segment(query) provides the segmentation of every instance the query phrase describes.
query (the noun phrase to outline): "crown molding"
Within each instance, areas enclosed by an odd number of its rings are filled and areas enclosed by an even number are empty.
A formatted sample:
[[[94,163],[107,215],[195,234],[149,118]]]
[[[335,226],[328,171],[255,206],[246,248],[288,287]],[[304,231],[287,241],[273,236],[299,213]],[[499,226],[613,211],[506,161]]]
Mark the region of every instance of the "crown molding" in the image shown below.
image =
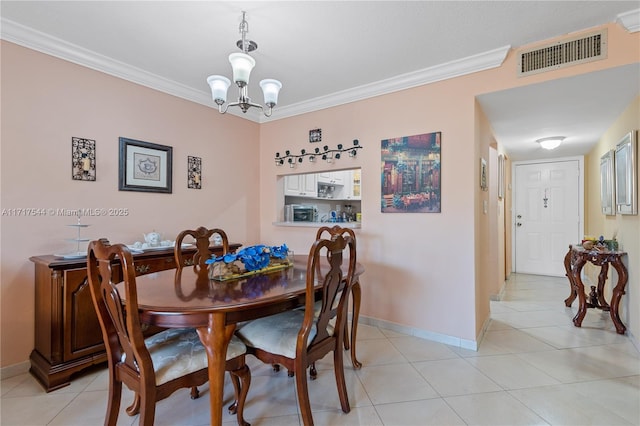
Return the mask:
[[[616,21],[620,23],[626,30],[632,33],[640,31],[640,9],[635,9],[618,15]]]
[[[1,24],[2,32],[0,38],[46,54],[120,78],[194,102],[213,107],[213,102],[210,95],[204,92],[165,78],[76,45],[4,18],[1,18]]]
[[[404,74],[320,97],[290,105],[277,108],[277,116],[275,109],[272,119],[279,119],[315,111],[390,93],[469,74],[497,67],[502,64],[511,46],[505,46],[500,48],[465,58]]]
[[[239,111],[227,111],[230,114],[259,123],[281,119],[382,95],[497,67],[502,64],[511,46],[504,46],[483,53],[375,82],[290,105],[276,108],[270,118],[266,118],[257,110],[249,110],[246,114]],[[4,18],[1,18],[1,39],[83,66],[190,101],[210,107],[217,110],[208,91],[197,90],[182,84],[121,62]]]

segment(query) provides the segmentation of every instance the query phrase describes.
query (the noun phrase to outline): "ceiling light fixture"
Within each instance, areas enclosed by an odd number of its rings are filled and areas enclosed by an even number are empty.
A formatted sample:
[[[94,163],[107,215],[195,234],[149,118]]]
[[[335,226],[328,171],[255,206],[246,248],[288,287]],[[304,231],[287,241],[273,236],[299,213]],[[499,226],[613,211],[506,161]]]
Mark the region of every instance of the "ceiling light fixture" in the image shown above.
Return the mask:
[[[552,150],[560,146],[560,145],[565,138],[566,137],[560,136],[556,136],[552,137],[549,137],[536,140],[536,142],[540,144],[542,148],[546,149],[547,150]]]
[[[261,105],[252,102],[248,94],[248,84],[251,71],[255,65],[255,60],[248,53],[257,49],[257,43],[246,39],[246,35],[249,31],[248,27],[248,23],[245,18],[246,12],[242,11],[242,20],[238,29],[243,39],[237,41],[237,45],[242,51],[242,53],[233,53],[228,56],[233,70],[233,79],[239,90],[239,94],[238,101],[224,105],[227,98],[227,92],[230,85],[230,80],[224,76],[218,75],[208,76],[207,81],[211,88],[213,100],[218,106],[220,114],[225,114],[230,106],[239,106],[243,113],[246,113],[249,108],[254,107],[260,108],[267,117],[271,116],[273,108],[277,103],[278,95],[282,85],[280,81],[272,79],[267,79],[261,80],[259,84],[263,91],[266,108]]]

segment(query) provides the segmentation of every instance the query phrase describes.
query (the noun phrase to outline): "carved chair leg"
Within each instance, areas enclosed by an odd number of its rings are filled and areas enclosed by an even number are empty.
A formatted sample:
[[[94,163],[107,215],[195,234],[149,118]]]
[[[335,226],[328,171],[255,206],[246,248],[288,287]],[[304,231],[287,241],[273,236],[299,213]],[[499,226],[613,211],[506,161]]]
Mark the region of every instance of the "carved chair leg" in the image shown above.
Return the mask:
[[[106,426],[115,426],[117,422],[120,407],[122,390],[122,383],[118,381],[112,380],[110,383],[110,391],[109,393],[110,397],[108,401],[107,409],[107,413],[105,423]]]
[[[229,408],[230,414],[237,414],[237,421],[239,426],[250,426],[250,423],[244,420],[243,413],[246,400],[251,380],[251,372],[246,364],[240,368],[231,372],[230,373],[234,387],[236,400]]]
[[[316,380],[317,376],[317,372],[315,364],[315,362],[311,364],[310,369],[310,379],[312,380]]]
[[[140,413],[141,398],[140,395],[137,391],[134,396],[134,400],[130,406],[126,408],[126,413],[130,416],[134,416]]]
[[[275,372],[279,372],[280,370],[280,365],[278,364],[272,364],[272,370]]]
[[[296,379],[296,386],[299,404],[300,411],[302,418],[303,424],[306,426],[313,426],[313,420],[309,397],[307,380],[306,373],[306,369],[301,367],[299,372],[295,375]]]
[[[152,399],[149,395],[141,397],[141,402],[139,422],[139,426],[153,426],[155,418],[155,405],[156,403],[155,398],[155,394]]]
[[[343,358],[343,353],[338,346],[340,345],[339,340],[336,343],[336,347],[334,350],[334,369],[337,387],[342,410],[345,414],[350,412],[350,405],[348,399],[346,384],[344,373]]]
[[[194,385],[191,389],[190,394],[191,399],[194,400],[198,398],[199,398],[200,394],[199,389],[195,386]]]
[[[241,391],[241,387],[239,378],[237,372],[231,370],[230,377],[234,388],[235,394],[235,399],[231,405],[229,405],[228,410],[229,414],[237,414],[238,399]]]
[[[288,373],[288,377],[294,377],[295,373],[294,371],[288,370],[287,375]]]
[[[350,348],[350,344],[348,327],[348,323],[345,323],[345,330],[343,338],[343,342],[344,350],[349,350]]]

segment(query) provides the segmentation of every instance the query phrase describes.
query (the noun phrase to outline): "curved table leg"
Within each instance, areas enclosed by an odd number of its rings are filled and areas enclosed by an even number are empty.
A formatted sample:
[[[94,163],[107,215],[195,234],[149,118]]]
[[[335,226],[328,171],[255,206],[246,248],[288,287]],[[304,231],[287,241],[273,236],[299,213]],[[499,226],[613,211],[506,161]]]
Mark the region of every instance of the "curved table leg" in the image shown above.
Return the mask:
[[[227,346],[235,329],[235,325],[225,325],[226,320],[226,316],[223,311],[222,313],[210,313],[208,327],[197,328],[198,334],[207,352],[210,402],[210,425],[222,425],[222,408],[224,396],[224,381]]]
[[[620,319],[618,309],[620,300],[625,291],[624,291],[628,278],[628,274],[626,268],[619,257],[617,257],[611,262],[618,274],[618,281],[616,285],[613,289],[612,297],[610,307],[610,314],[618,334],[625,334],[626,328]]]
[[[581,280],[580,276],[582,268],[586,262],[586,260],[582,258],[578,258],[576,262],[571,269],[572,284],[573,290],[577,295],[579,302],[579,306],[577,314],[573,317],[573,322],[576,327],[581,327],[581,324],[586,314],[587,308],[586,303],[586,299],[584,289],[584,285]]]
[[[598,300],[598,307],[604,311],[609,311],[610,307],[606,301],[604,297],[604,286],[607,279],[609,264],[604,262],[601,267],[601,270],[598,276],[597,296]]]
[[[351,360],[352,364],[355,369],[359,369],[362,367],[362,363],[357,360],[356,355],[356,348],[357,326],[359,317],[359,313],[361,300],[361,289],[360,285],[359,280],[356,280],[353,285],[351,291],[353,299],[353,308],[351,330],[351,341],[350,350]]]
[[[568,298],[564,301],[566,307],[570,307],[577,296],[575,289],[575,285],[573,281],[571,269],[572,246],[570,244],[568,253],[564,256],[564,265],[567,277],[569,281],[570,285],[570,290],[571,292]]]

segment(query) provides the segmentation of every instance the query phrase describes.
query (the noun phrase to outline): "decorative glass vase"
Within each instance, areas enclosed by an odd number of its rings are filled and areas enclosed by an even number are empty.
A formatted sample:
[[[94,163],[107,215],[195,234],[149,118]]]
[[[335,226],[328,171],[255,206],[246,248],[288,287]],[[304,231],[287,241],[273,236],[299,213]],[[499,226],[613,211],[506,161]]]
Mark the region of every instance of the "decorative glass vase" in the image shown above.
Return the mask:
[[[232,278],[235,276],[239,276],[247,271],[241,261],[235,261],[230,263],[226,263],[223,261],[218,261],[220,262],[215,262],[209,265],[209,278],[220,281]]]

